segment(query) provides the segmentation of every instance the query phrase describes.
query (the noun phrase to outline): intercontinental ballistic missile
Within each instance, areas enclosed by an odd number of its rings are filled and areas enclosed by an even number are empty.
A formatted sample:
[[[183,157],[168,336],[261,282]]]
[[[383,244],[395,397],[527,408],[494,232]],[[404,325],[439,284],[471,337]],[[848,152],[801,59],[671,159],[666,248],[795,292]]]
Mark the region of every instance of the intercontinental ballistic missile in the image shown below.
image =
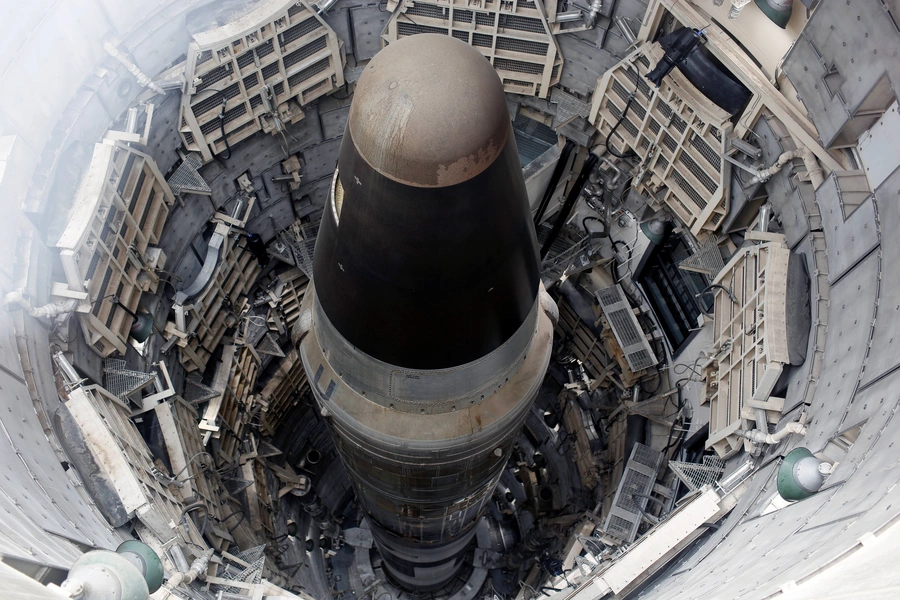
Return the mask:
[[[315,250],[313,283],[295,337],[316,401],[329,422],[338,451],[390,577],[407,589],[434,590],[446,585],[461,569],[478,523],[492,496],[549,364],[554,306],[540,284],[537,243],[506,100],[498,75],[479,51],[449,36],[416,35],[391,44],[372,59],[358,80]]]

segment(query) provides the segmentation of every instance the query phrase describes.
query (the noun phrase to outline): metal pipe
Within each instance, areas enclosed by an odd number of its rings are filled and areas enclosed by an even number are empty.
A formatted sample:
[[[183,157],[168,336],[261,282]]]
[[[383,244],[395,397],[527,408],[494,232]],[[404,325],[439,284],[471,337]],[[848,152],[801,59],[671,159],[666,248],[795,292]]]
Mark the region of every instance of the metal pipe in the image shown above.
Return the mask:
[[[778,444],[781,440],[791,434],[798,434],[804,436],[807,434],[808,428],[804,423],[798,421],[788,423],[780,430],[772,434],[756,429],[750,431],[742,430],[735,431],[737,435],[756,443],[772,445]]]
[[[317,10],[317,14],[321,15],[327,12],[338,0],[321,0],[313,5]]]
[[[150,77],[145,74],[110,42],[106,41],[103,46],[106,52],[121,63],[137,80],[140,85],[154,91],[155,93],[165,95],[166,91],[154,83]]]
[[[735,138],[731,140],[731,146],[752,158],[759,158],[762,152],[761,149],[747,141],[739,138]]]
[[[614,175],[612,178],[605,181],[605,187],[607,191],[613,191],[618,185],[622,172],[620,168],[619,168],[607,158],[603,157],[601,160],[601,165],[607,166],[614,171]]]
[[[583,12],[580,10],[569,11],[556,14],[556,22],[561,23],[574,22],[582,20],[583,16]]]
[[[621,34],[628,42],[630,46],[636,43],[636,35],[624,17],[619,16],[614,19],[614,23]]]
[[[197,579],[199,575],[205,572],[207,568],[209,560],[214,553],[214,549],[208,549],[201,554],[192,564],[188,570],[174,573],[166,583],[171,588],[181,585],[188,585]]]
[[[34,307],[24,296],[24,290],[18,289],[8,293],[5,297],[4,304],[10,304],[15,303],[20,305],[30,316],[38,318],[44,317],[48,318],[71,313],[75,310],[78,301],[72,300],[68,300],[65,304],[49,303],[39,307]]]
[[[590,24],[590,27],[595,27],[596,21],[602,10],[603,6],[602,0],[592,0],[590,7],[590,11],[588,16],[588,20]]]
[[[770,204],[766,203],[760,207],[759,212],[759,232],[768,232],[770,220],[772,212],[772,208]]]
[[[190,568],[182,549],[179,545],[175,544],[169,549],[169,553],[179,572],[187,572]]]
[[[57,351],[54,355],[54,359],[68,384],[74,385],[84,380],[77,372],[61,351]]]
[[[738,18],[738,17],[746,5],[750,3],[751,0],[732,0],[732,5],[728,15],[728,18],[732,20]]]
[[[814,188],[818,188],[824,181],[824,170],[819,164],[815,154],[807,147],[800,148],[800,155],[808,172],[808,175]]]

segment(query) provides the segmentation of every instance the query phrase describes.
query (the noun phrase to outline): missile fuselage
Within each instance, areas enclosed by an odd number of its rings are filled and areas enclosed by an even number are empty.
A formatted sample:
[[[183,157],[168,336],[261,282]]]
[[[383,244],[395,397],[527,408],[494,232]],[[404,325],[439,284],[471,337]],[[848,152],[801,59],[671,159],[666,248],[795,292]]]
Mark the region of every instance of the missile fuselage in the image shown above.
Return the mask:
[[[403,587],[421,590],[439,589],[458,573],[477,524],[497,484],[548,366],[553,326],[542,309],[537,244],[502,84],[490,64],[477,50],[448,36],[418,35],[393,43],[373,58],[359,79],[315,249],[313,286],[300,353],[321,412],[328,417],[336,445],[390,576]]]

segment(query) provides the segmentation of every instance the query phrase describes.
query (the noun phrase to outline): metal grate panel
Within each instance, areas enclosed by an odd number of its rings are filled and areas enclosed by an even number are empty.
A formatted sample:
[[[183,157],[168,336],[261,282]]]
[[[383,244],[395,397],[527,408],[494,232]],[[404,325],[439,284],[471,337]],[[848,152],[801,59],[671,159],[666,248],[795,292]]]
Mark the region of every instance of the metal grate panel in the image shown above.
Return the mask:
[[[656,364],[658,361],[638,322],[630,305],[620,286],[616,285],[596,292],[596,296],[603,312],[616,339],[623,352],[631,370],[636,373]]]
[[[724,266],[724,262],[718,246],[717,239],[715,235],[709,235],[700,241],[700,249],[683,260],[679,264],[679,269],[706,274],[710,277],[714,277]]]
[[[648,501],[646,497],[650,494],[664,455],[643,444],[635,444],[618,487],[604,527],[605,532],[629,543],[635,539],[642,519],[641,510],[645,510]]]
[[[188,377],[185,381],[185,389],[184,398],[191,404],[197,405],[217,397],[221,393],[205,385],[198,379],[194,377]]]

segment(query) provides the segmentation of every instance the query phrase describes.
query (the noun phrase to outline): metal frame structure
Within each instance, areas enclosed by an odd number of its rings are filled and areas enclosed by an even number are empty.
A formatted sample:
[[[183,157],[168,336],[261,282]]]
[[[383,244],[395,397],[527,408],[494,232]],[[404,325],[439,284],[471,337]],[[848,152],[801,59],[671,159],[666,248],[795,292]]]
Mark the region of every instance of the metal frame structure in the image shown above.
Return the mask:
[[[199,428],[206,432],[205,441],[212,437],[217,438],[219,443],[218,456],[222,462],[228,464],[235,460],[245,427],[250,418],[255,398],[252,394],[259,373],[260,359],[251,346],[241,346],[229,345],[224,348],[221,362],[217,367],[215,379],[212,387],[221,394],[210,401],[205,410]]]
[[[180,349],[180,360],[186,371],[190,372],[204,368],[211,355],[209,351],[218,345],[227,328],[236,324],[236,312],[261,270],[254,256],[246,248],[233,242],[224,228],[222,259],[217,266],[208,286],[185,306],[176,306],[176,311],[183,310],[185,321],[184,330],[178,328],[178,322],[168,321],[165,330],[171,344],[177,344]]]
[[[151,156],[123,142],[108,139],[95,145],[90,165],[79,189],[65,229],[57,242],[66,283],[53,285],[52,295],[67,299],[76,298],[80,305],[77,311],[85,338],[94,351],[105,358],[116,352],[124,355],[133,318],[128,312],[137,312],[142,291],[155,292],[159,281],[155,271],[164,267],[166,258],[162,250],[156,247],[175,197]],[[113,296],[119,299],[120,306],[112,302]]]
[[[484,54],[498,72],[506,92],[548,98],[550,94],[550,88],[559,82],[564,59],[549,26],[541,0],[480,0],[473,2],[466,0],[402,0],[394,11],[382,36],[385,45],[411,35],[426,33],[449,35],[474,47]]]
[[[715,364],[710,366],[707,378],[705,397],[710,406],[709,437],[705,447],[714,449],[720,457],[725,458],[737,452],[743,445],[743,438],[734,433],[755,420],[754,410],[759,409],[766,411],[768,420],[777,422],[783,408],[783,399],[769,398],[785,364],[789,363],[786,327],[786,292],[790,249],[781,241],[770,241],[740,250],[715,278],[714,283],[728,287],[737,299],[737,305],[721,290],[716,290],[714,309],[714,340],[718,351]]]
[[[730,165],[720,157],[726,151],[726,140],[733,129],[728,114],[711,102],[678,71],[674,69],[664,80],[658,90],[643,77],[665,54],[658,43],[642,45],[599,79],[593,97],[589,120],[605,138],[609,137],[633,95],[630,108],[609,143],[620,153],[631,150],[640,157],[641,165],[633,181],[634,189],[648,196],[654,208],[667,207],[696,235],[705,230],[714,231],[727,213],[729,203]]]
[[[343,68],[346,61],[341,40],[306,0],[270,0],[244,16],[219,28],[196,34],[188,50],[182,103],[180,133],[186,149],[200,152],[205,163],[232,145],[260,131],[274,134],[283,130],[286,124],[296,122],[305,116],[302,107],[319,97],[344,86]],[[222,116],[222,100],[226,103]]]

